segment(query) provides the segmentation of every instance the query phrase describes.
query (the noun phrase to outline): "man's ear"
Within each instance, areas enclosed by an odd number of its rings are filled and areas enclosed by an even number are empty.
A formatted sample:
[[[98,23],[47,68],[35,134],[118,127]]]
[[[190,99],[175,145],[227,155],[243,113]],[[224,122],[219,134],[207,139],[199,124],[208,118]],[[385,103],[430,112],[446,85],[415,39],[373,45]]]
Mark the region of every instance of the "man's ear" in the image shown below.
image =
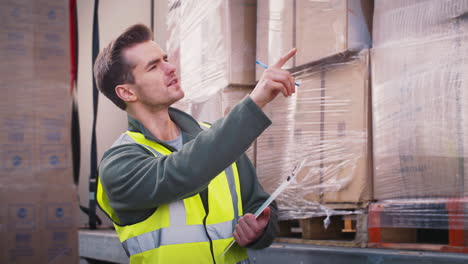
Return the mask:
[[[135,87],[132,85],[126,84],[122,84],[124,85],[120,85],[116,86],[115,91],[118,97],[124,101],[127,102],[132,102],[136,100],[137,98],[137,96],[135,92]]]

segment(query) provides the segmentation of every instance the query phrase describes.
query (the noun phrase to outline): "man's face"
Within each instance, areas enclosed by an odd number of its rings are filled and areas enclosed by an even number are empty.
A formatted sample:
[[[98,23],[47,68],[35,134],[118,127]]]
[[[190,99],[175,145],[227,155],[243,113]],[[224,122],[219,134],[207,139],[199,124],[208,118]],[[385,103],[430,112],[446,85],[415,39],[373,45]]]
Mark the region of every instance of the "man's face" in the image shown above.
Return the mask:
[[[134,66],[132,71],[135,81],[135,92],[140,102],[152,108],[163,108],[168,107],[175,102],[183,98],[184,92],[180,87],[179,82],[175,74],[176,68],[167,61],[167,56],[157,44],[153,41],[148,41],[136,45],[124,51],[124,56],[129,63]]]

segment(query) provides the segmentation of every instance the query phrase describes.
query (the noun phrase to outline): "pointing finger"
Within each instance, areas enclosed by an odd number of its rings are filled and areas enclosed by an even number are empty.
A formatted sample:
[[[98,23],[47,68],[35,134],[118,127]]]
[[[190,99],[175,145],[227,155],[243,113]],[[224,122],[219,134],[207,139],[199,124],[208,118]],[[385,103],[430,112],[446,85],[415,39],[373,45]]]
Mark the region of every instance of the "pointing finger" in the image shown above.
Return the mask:
[[[292,56],[294,56],[297,51],[297,49],[296,48],[292,48],[287,54],[283,56],[274,64],[271,66],[274,68],[280,69]]]

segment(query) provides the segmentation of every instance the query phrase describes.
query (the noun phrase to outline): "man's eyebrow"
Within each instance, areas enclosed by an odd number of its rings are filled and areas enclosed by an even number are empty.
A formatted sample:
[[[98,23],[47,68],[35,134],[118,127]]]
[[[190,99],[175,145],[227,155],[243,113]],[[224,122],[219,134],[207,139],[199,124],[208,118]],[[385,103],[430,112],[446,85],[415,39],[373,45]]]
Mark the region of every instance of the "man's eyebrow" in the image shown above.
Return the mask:
[[[145,67],[145,69],[146,69],[152,65],[159,63],[162,60],[159,58],[155,59],[154,59],[150,61],[149,61]],[[168,58],[167,54],[166,56],[165,54],[163,57],[163,61],[164,60],[166,61]]]
[[[149,61],[145,67],[145,69],[149,68],[151,65],[159,63],[161,60],[160,58],[156,58],[158,59],[154,59],[150,61]]]

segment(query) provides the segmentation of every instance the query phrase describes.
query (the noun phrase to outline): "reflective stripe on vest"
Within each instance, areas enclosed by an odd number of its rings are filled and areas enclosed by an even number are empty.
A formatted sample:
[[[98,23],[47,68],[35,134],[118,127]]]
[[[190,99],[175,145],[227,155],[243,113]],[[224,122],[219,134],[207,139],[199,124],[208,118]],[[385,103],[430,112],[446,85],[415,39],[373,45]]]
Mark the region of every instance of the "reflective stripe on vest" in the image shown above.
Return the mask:
[[[238,205],[238,199],[237,195],[235,182],[233,170],[232,165],[225,170],[225,172],[227,176],[229,187],[233,203],[235,221],[232,221],[231,231],[232,230],[234,230],[237,223],[237,221],[239,218],[239,213],[237,203]]]
[[[241,206],[236,188],[237,172],[237,168],[234,174],[234,164],[227,168],[224,172],[227,185],[225,194],[227,194],[228,188],[233,206],[233,216],[232,220],[208,224],[187,224],[187,218],[184,200],[179,200],[168,205],[169,219],[169,226],[163,227],[134,236],[128,237],[133,231],[127,232],[123,231],[126,235],[121,236],[122,230],[128,230],[133,226],[116,226],[119,237],[126,252],[129,257],[162,247],[162,246],[203,242],[209,243],[211,238],[216,247],[217,241],[221,241],[221,245],[230,243],[233,239],[232,233],[239,217],[242,213]],[[159,157],[172,153],[168,149],[152,141],[149,142],[141,133],[131,132],[127,131],[114,143],[113,147],[122,144],[136,143],[149,150],[154,156]],[[245,259],[247,256],[245,251],[237,251],[234,258],[238,260]],[[108,215],[116,215],[112,208],[107,204],[101,208],[111,211]],[[98,183],[102,194],[105,195],[102,191],[102,186]],[[109,202],[105,199],[101,199],[103,203]],[[218,259],[220,256],[214,256]],[[221,176],[218,175],[215,179]],[[145,220],[139,223],[147,221]]]
[[[181,244],[197,242],[209,242],[209,238],[207,236],[203,225],[191,225],[173,226],[171,221],[171,226],[169,227],[163,228],[134,237],[125,240],[122,244],[125,250],[129,256],[140,253],[166,245]],[[216,224],[207,225],[207,230],[209,235],[212,240],[227,239],[232,237],[232,221],[229,221]],[[179,235],[183,233],[183,236]]]

